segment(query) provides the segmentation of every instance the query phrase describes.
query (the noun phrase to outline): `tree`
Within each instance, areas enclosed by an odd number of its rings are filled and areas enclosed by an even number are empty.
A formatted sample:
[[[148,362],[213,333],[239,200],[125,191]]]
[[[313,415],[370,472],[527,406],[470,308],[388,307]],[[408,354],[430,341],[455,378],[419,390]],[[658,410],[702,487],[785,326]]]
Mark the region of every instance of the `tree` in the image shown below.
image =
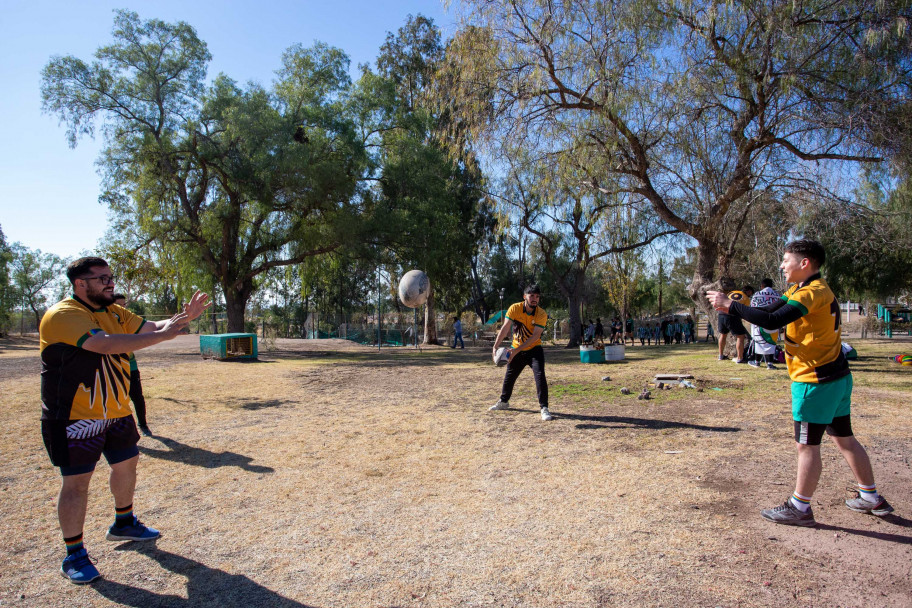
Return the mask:
[[[35,318],[35,326],[38,327],[48,300],[54,296],[59,295],[60,287],[66,266],[67,260],[50,253],[43,253],[39,250],[32,250],[18,242],[12,245],[12,281],[15,288],[15,296],[17,301],[30,308]],[[26,312],[23,307],[22,314]]]
[[[536,238],[544,259],[556,283],[557,288],[568,304],[570,335],[568,347],[578,346],[582,338],[580,333],[581,315],[580,306],[586,286],[588,269],[597,260],[639,248],[677,231],[658,229],[634,198],[622,193],[591,189],[584,185],[588,176],[578,168],[566,165],[566,154],[551,155],[523,164],[512,164],[505,192],[505,202],[512,207],[523,228]]]
[[[379,172],[374,197],[373,242],[378,249],[390,251],[393,261],[404,270],[419,268],[427,273],[432,286],[425,308],[425,343],[437,342],[436,311],[438,304],[452,311],[460,311],[471,298],[472,285],[470,275],[479,246],[493,231],[493,217],[482,189],[483,177],[475,158],[464,150],[452,156],[437,139],[447,118],[436,113],[429,94],[443,54],[439,31],[430,20],[420,15],[409,19],[396,35],[388,34],[377,61],[378,75],[365,70],[360,83],[364,91],[376,91],[370,97],[383,101],[375,127]]]
[[[472,23],[462,28],[450,46],[457,86],[452,94],[454,111],[467,121],[460,127],[488,141],[512,141],[519,146],[573,136],[577,164],[590,170],[592,189],[619,182],[627,192],[647,200],[658,218],[696,241],[697,259],[689,293],[694,302],[713,316],[702,296],[719,273],[728,274],[724,246],[739,236],[745,215],[763,191],[814,189],[820,162],[871,163],[881,160],[867,124],[886,106],[906,99],[909,69],[905,3],[850,0],[794,2],[784,0],[609,3],[601,0],[554,3],[544,0],[507,0],[500,2],[471,2]]]
[[[843,297],[860,301],[879,301],[912,291],[912,235],[909,230],[912,219],[912,187],[908,180],[891,187],[872,176],[857,192],[853,205],[842,205],[829,201],[812,205],[801,218],[798,228],[806,236],[819,240],[825,247],[827,259],[822,271],[834,292]],[[886,176],[880,176],[883,182],[891,182]]]
[[[10,268],[13,258],[13,254],[9,246],[6,241],[2,228],[0,228],[0,336],[4,336],[8,331],[9,324],[12,310],[15,305],[15,291],[10,279]]]
[[[299,263],[308,257],[332,251],[357,232],[356,186],[364,164],[364,151],[357,139],[346,102],[348,58],[340,51],[319,43],[309,50],[296,45],[285,52],[277,80],[270,91],[252,83],[244,89],[222,74],[206,89],[204,80],[210,55],[206,46],[187,23],[168,24],[159,20],[141,21],[135,12],[117,11],[112,44],[99,49],[92,65],[72,56],[52,58],[42,73],[43,110],[58,115],[65,124],[71,145],[101,122],[106,146],[100,160],[107,188],[102,197],[120,217],[129,217],[149,239],[185,244],[193,262],[213,276],[225,296],[229,331],[243,331],[246,304],[255,289],[257,277],[272,268]]]

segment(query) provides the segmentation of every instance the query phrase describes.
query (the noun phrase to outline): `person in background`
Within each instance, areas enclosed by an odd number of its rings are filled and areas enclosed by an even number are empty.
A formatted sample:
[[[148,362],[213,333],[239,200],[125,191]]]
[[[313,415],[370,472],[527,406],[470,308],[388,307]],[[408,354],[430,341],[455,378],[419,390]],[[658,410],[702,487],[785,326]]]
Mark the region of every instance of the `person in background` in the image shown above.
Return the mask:
[[[136,416],[137,424],[142,435],[147,436],[153,436],[147,424],[146,410],[146,406],[141,383],[141,379],[134,353],[129,353],[130,371],[130,390],[129,394],[134,410]],[[121,293],[114,293],[115,304],[120,306],[126,308],[126,296]]]
[[[454,316],[453,321],[454,341],[452,346],[455,350],[457,342],[460,343],[462,349],[466,348],[465,347],[462,334],[462,325],[460,319]]]

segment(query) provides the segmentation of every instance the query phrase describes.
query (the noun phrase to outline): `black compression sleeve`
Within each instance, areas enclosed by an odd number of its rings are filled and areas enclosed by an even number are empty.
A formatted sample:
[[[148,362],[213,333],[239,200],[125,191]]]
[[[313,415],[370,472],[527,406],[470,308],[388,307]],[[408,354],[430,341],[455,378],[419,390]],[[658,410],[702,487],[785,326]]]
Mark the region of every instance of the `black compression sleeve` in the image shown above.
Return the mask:
[[[732,302],[729,313],[740,317],[748,322],[768,330],[778,329],[803,317],[801,310],[781,300],[766,307],[752,307],[736,302]]]

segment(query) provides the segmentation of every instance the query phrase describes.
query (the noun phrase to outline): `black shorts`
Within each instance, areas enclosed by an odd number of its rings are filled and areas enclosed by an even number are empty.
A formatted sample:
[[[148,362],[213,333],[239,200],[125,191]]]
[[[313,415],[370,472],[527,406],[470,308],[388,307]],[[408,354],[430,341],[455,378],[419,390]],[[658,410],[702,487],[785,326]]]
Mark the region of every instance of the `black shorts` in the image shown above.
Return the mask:
[[[830,424],[815,423],[798,421],[794,421],[795,442],[807,445],[820,445],[825,431],[829,436],[840,437],[848,437],[854,435],[851,426],[850,415],[847,415],[834,418]]]
[[[42,435],[46,449],[53,465],[60,468],[63,476],[83,474],[93,471],[102,453],[111,465],[127,460],[137,455],[139,436],[133,416],[127,416],[122,418],[98,420],[42,420]]]
[[[748,334],[741,321],[740,317],[736,317],[726,314],[719,314],[718,319],[719,334],[722,335],[730,333],[736,336],[745,336]]]

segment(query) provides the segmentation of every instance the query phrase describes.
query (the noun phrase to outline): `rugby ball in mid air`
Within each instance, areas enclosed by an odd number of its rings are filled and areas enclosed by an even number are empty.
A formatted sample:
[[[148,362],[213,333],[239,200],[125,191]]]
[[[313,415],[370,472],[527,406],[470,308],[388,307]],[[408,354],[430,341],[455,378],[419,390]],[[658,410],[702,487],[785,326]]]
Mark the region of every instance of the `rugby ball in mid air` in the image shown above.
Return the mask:
[[[506,365],[509,361],[510,355],[510,351],[505,347],[501,347],[496,350],[493,356],[494,363],[499,367]]]

